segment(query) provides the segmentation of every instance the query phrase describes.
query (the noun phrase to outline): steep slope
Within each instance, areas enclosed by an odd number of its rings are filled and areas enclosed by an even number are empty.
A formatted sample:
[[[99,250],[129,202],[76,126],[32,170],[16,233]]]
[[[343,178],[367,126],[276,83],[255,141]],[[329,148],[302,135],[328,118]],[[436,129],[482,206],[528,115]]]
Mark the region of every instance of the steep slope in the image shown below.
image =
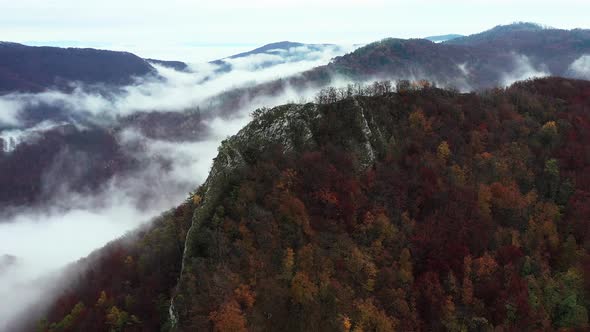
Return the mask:
[[[328,105],[286,106],[261,115],[240,133],[222,146],[211,175],[198,194],[205,198],[195,212],[187,239],[182,277],[173,304],[174,319],[180,330],[235,330],[240,327],[258,330],[338,330],[347,324],[371,330],[438,330],[464,327],[475,330],[490,329],[494,326],[587,326],[583,256],[573,255],[589,240],[577,230],[587,227],[574,207],[589,189],[582,164],[572,170],[572,159],[585,160],[565,138],[584,135],[587,128],[572,127],[590,100],[590,83],[553,80],[515,87],[509,93],[484,96],[456,95],[434,90],[376,98],[359,98]],[[576,96],[567,107],[557,105],[534,90],[561,98],[572,93]],[[555,287],[556,297],[529,301],[547,287]]]
[[[62,284],[54,282],[55,290],[61,292],[59,299],[52,305],[49,314],[42,303],[29,309],[16,322],[0,322],[0,327],[10,331],[159,331],[168,319],[170,291],[175,285],[180,271],[184,241],[194,206],[188,201],[177,208],[167,212],[148,226],[142,228],[122,239],[109,244],[97,252],[69,267],[64,274],[77,275],[73,278],[65,277]],[[43,316],[47,318],[36,322],[36,316]]]
[[[131,83],[134,76],[140,76],[155,72],[148,62],[130,53],[91,49],[64,48],[50,47],[34,47],[13,43],[0,43],[0,94],[10,92],[38,92],[54,87],[67,89],[70,82],[80,82],[90,84],[98,84],[121,85]]]
[[[182,331],[266,331],[417,330],[539,330],[588,326],[590,262],[586,249],[590,244],[588,200],[590,196],[589,162],[590,130],[590,82],[550,78],[517,84],[508,89],[466,95],[434,88],[404,89],[395,94],[375,88],[372,96],[356,96],[321,104],[289,105],[255,112],[253,121],[238,134],[222,143],[208,179],[187,201],[161,219],[153,230],[146,230],[140,242],[121,241],[96,254],[89,271],[79,275],[50,311],[43,330],[101,330],[107,327],[129,331],[171,329]],[[160,314],[168,308],[162,294],[170,294],[179,272],[179,281],[173,292],[169,321]],[[156,250],[154,245],[174,249]]]

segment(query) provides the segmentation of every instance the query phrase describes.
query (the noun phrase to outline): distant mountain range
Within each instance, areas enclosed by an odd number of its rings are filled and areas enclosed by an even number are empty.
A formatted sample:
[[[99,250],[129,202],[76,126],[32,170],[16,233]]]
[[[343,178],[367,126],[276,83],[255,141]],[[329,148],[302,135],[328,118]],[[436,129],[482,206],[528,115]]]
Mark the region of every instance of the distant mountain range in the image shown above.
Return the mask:
[[[441,35],[425,37],[424,39],[429,40],[433,42],[443,42],[454,39],[462,37],[464,37],[464,35],[456,34],[448,34],[444,35]]]
[[[450,44],[477,45],[497,41],[505,40],[511,36],[518,37],[522,37],[524,33],[536,34],[545,30],[550,31],[554,31],[559,30],[553,28],[544,26],[536,23],[524,22],[519,22],[507,25],[499,25],[491,29],[482,32],[467,36],[462,36],[458,35],[456,38],[448,39]],[[568,30],[560,30],[564,32]]]
[[[152,59],[146,58],[145,60],[150,63],[174,69],[180,71],[186,71],[190,68],[188,66],[185,62],[179,61],[171,61]]]
[[[584,74],[573,70],[572,64],[590,53],[590,30],[559,30],[528,23],[496,27],[481,33],[437,43],[424,39],[387,39],[364,46],[351,53],[333,59],[330,63],[296,75],[252,86],[235,87],[204,102],[198,111],[161,112],[157,110],[121,117],[104,135],[115,135],[119,131],[131,127],[136,128],[149,137],[168,140],[202,140],[206,127],[202,124],[206,118],[222,114],[231,116],[246,103],[257,98],[275,96],[288,89],[319,89],[331,85],[334,78],[358,82],[389,79],[429,80],[439,85],[467,91],[501,86],[536,75],[541,76],[550,75],[583,78]],[[129,53],[82,49],[65,49],[46,47],[30,47],[3,42],[0,46],[0,87],[4,93],[18,91],[40,91],[52,87],[68,87],[71,80],[92,84],[118,85],[130,83],[135,76],[153,75],[155,70],[150,63],[167,66],[179,70],[187,70],[187,64],[177,61],[146,60]],[[300,48],[310,51],[333,46],[328,44],[307,44],[288,42],[278,42],[215,61],[230,66],[231,61],[261,54],[279,58],[285,51]],[[27,114],[32,125],[46,120],[67,121],[68,117],[58,107],[41,106]],[[23,191],[23,197],[15,198],[15,202],[34,201],[40,191]],[[19,168],[26,163],[19,166],[5,166],[6,179],[21,179],[10,175],[15,172],[27,171]],[[65,135],[62,141],[56,139],[55,144],[65,144],[70,139],[78,139],[76,135]],[[7,155],[0,159],[0,170],[12,157]],[[62,135],[60,131],[50,130],[51,135]],[[29,184],[23,184],[22,188],[37,188]],[[18,157],[29,161],[31,157]]]
[[[524,74],[520,71],[534,71],[548,75],[563,76],[576,76],[570,70],[571,63],[590,52],[590,30],[562,30],[545,28],[532,24],[519,23],[514,25],[500,26],[479,34],[453,39],[437,44],[417,39],[404,40],[398,39],[387,39],[367,46],[335,60],[332,64],[327,66],[327,70],[348,75],[355,78],[368,78],[372,76],[425,79],[449,85],[460,85],[462,82],[475,89],[490,87],[503,84],[506,76]]]
[[[230,91],[223,96],[224,104],[218,107],[228,113],[246,98],[255,98],[262,95],[274,94],[288,87],[309,88],[320,88],[331,84],[334,78],[359,82],[387,79],[427,80],[446,87],[454,87],[463,91],[468,91],[508,85],[516,81],[539,76],[558,76],[576,78],[588,78],[590,73],[581,72],[573,65],[590,53],[590,30],[564,30],[547,28],[531,23],[518,23],[510,25],[499,26],[482,33],[437,43],[424,39],[403,39],[391,38],[369,44],[343,56],[334,58],[329,64],[315,68],[292,77],[286,78],[237,91]]]
[[[118,176],[159,163],[170,170],[170,162],[148,154],[146,145],[126,146],[119,137],[134,128],[147,137],[172,142],[205,140],[210,119],[229,118],[250,107],[254,120],[237,135],[222,142],[208,180],[183,203],[134,236],[143,241],[118,241],[94,256],[68,286],[38,327],[44,329],[155,331],[176,326],[180,330],[206,330],[227,322],[268,330],[341,330],[352,326],[369,330],[442,330],[442,321],[449,330],[513,330],[521,321],[546,329],[588,326],[581,287],[569,287],[582,282],[576,264],[590,241],[586,239],[590,185],[588,167],[590,81],[548,78],[512,84],[536,76],[588,77],[586,57],[590,56],[590,30],[560,30],[529,23],[516,23],[469,36],[435,36],[428,39],[386,39],[367,45],[316,68],[264,83],[233,86],[191,108],[138,112],[78,125],[88,114],[81,111],[74,119],[57,105],[32,105],[25,127],[0,132],[0,209],[45,204],[61,185],[46,180],[67,179],[74,193],[93,193]],[[0,94],[54,90],[70,92],[73,82],[117,88],[136,83],[135,77],[157,77],[157,65],[183,71],[190,70],[185,62],[144,59],[130,53],[85,49],[37,47],[0,42]],[[298,58],[298,50],[311,53],[334,45],[279,42],[213,62],[224,72],[246,58],[261,56],[260,68]],[[253,110],[288,90],[294,96],[323,91],[316,102]],[[26,324],[36,325],[38,317],[27,312]],[[362,86],[376,80],[392,80],[396,82]],[[11,263],[11,258],[0,258],[0,267]],[[561,288],[577,292],[554,295]],[[143,178],[148,187],[159,183]],[[545,307],[538,316],[534,306]],[[349,86],[324,90],[337,84]]]
[[[314,50],[319,50],[325,47],[330,46],[335,46],[332,44],[306,44],[297,42],[284,41],[278,42],[267,44],[263,46],[250,51],[245,52],[230,56],[225,59],[234,59],[246,57],[253,55],[260,54],[276,54],[281,52],[279,51],[286,51],[293,48],[299,47],[303,47]],[[213,62],[222,61],[224,60],[222,59]]]
[[[148,58],[144,59],[131,53],[87,48],[65,48],[42,46],[29,46],[16,43],[0,42],[0,94],[15,92],[39,92],[51,89],[67,90],[71,89],[71,83],[77,82],[89,85],[103,84],[109,86],[120,86],[133,83],[134,78],[157,73],[151,64],[159,65],[181,71],[190,71],[187,63],[180,61],[169,61]],[[330,44],[307,44],[284,41],[265,45],[253,50],[210,62],[219,66],[218,72],[227,72],[232,70],[231,61],[255,55],[267,54],[285,58],[284,62],[301,60],[307,52],[319,51],[328,47],[338,47]],[[262,62],[259,67],[264,68],[284,61],[276,59],[272,61]],[[298,47],[302,47],[299,54],[287,54],[283,53]]]
[[[155,73],[154,68],[145,60],[131,53],[91,49],[44,47],[33,47],[20,44],[2,42],[0,46],[0,94],[14,91],[31,92],[40,92],[51,88],[68,89],[71,82],[81,82],[87,84],[123,85],[132,83],[135,76],[142,76]]]
[[[233,68],[232,62],[236,62],[235,60],[262,55],[268,56],[268,59],[259,63],[256,68],[262,69],[270,67],[274,65],[290,62],[303,61],[312,52],[319,52],[327,49],[328,48],[339,48],[339,46],[332,44],[306,44],[297,42],[283,41],[281,42],[271,43],[247,52],[244,52],[221,59],[210,62],[212,64],[220,66],[216,72],[230,72]]]
[[[582,55],[590,52],[590,30],[569,30],[554,29],[531,23],[516,23],[509,25],[499,26],[484,32],[468,36],[452,34],[427,37],[423,39],[388,39],[368,45],[348,55],[336,59],[329,66],[316,69],[334,74],[345,75],[355,79],[364,79],[374,75],[401,78],[426,78],[442,83],[450,83],[462,76],[463,82],[473,88],[483,88],[501,83],[501,75],[516,70],[519,63],[515,63],[515,54],[527,57],[532,68],[554,75],[563,76],[575,76],[569,69],[570,64]],[[133,82],[133,78],[155,73],[152,63],[182,71],[188,70],[188,65],[181,61],[166,61],[154,59],[143,59],[131,53],[89,49],[46,47],[34,47],[11,43],[0,43],[0,93],[17,91],[36,92],[54,88],[67,89],[71,82],[81,82],[87,84],[123,85]],[[232,69],[232,61],[261,54],[277,57],[259,64],[264,68],[281,61],[296,61],[302,56],[296,52],[287,52],[300,48],[301,53],[312,52],[335,46],[331,44],[306,44],[295,42],[284,41],[265,45],[256,49],[210,62],[219,66],[218,72],[226,72]]]

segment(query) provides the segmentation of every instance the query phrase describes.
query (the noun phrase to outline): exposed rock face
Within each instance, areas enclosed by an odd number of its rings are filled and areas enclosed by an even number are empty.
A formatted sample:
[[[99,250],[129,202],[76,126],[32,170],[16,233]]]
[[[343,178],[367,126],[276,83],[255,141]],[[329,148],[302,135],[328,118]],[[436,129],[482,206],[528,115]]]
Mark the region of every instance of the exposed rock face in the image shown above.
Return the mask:
[[[190,262],[193,258],[194,239],[200,231],[202,225],[211,222],[215,207],[225,193],[231,177],[241,168],[253,163],[255,156],[272,146],[279,146],[283,153],[309,150],[318,147],[324,133],[323,124],[327,121],[326,116],[334,116],[335,110],[347,109],[341,114],[346,117],[346,132],[352,132],[353,136],[347,137],[342,136],[339,142],[358,157],[358,171],[363,170],[373,165],[377,156],[382,150],[387,141],[392,141],[393,137],[389,130],[375,120],[369,106],[365,104],[369,99],[355,97],[340,101],[338,105],[319,105],[310,103],[303,105],[293,104],[281,106],[268,110],[259,110],[251,122],[236,135],[224,141],[220,147],[209,176],[197,194],[202,198],[202,202],[194,212],[191,226],[186,239],[181,273],[179,280],[177,297],[173,298],[169,312],[171,325],[178,327],[184,323],[178,311],[177,305],[187,305],[181,291],[186,288],[184,274],[190,270]]]

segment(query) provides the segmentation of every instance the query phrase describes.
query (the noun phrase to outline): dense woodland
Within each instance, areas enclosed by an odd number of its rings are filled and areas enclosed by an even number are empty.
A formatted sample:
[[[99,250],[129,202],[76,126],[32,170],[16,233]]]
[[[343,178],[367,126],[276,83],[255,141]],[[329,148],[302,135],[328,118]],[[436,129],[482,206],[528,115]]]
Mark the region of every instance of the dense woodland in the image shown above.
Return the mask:
[[[221,146],[209,180],[177,208],[166,213],[150,227],[128,238],[112,243],[83,262],[88,267],[74,277],[35,328],[41,331],[158,331],[173,328],[180,331],[494,331],[587,329],[590,301],[590,82],[551,78],[519,83],[509,88],[466,94],[436,88],[424,82],[419,84],[399,83],[396,90],[386,83],[378,83],[367,89],[327,90],[318,96],[318,104],[290,105],[255,112],[253,123]],[[265,142],[256,135],[273,131],[283,123],[282,140],[268,134]]]
[[[300,74],[253,86],[233,89],[213,98],[210,102],[215,111],[230,114],[241,107],[248,100],[253,100],[257,97],[276,95],[289,88],[299,89],[325,87],[331,85],[333,81],[343,78],[357,82],[369,82],[377,79],[404,78],[415,80],[425,79],[448,88],[455,88],[465,91],[481,90],[511,84],[504,81],[506,77],[514,74],[520,77],[522,73],[533,70],[555,76],[588,79],[570,70],[570,65],[581,57],[590,53],[590,30],[577,29],[571,30],[551,29],[530,23],[517,23],[512,25],[499,26],[478,34],[454,39],[441,43],[436,43],[423,39],[405,39],[389,38],[363,46],[348,54],[334,58],[329,64],[311,69]],[[205,103],[204,108],[210,107]]]
[[[61,165],[55,161],[61,161],[57,156],[67,154],[72,145],[76,145],[74,150],[85,155],[96,155],[98,160],[92,160],[90,176],[80,176],[74,188],[78,192],[94,192],[113,177],[132,167],[133,159],[119,144],[116,135],[127,128],[137,129],[146,137],[169,141],[198,141],[209,135],[207,121],[219,116],[233,117],[247,105],[292,91],[314,90],[329,86],[335,79],[362,82],[383,78],[399,77],[430,80],[446,88],[456,88],[466,92],[506,84],[505,75],[535,70],[559,76],[577,77],[581,74],[571,70],[570,65],[584,55],[590,54],[590,30],[569,30],[547,29],[528,22],[497,27],[479,34],[455,39],[439,44],[422,39],[387,39],[364,46],[349,54],[335,58],[328,64],[288,77],[259,84],[231,88],[202,102],[198,107],[170,112],[155,109],[149,112],[140,112],[121,117],[107,125],[85,114],[69,110],[58,105],[38,104],[29,105],[18,115],[26,128],[46,120],[76,123],[93,128],[88,133],[82,132],[73,134],[54,131],[42,139],[21,148],[15,153],[0,153],[0,186],[15,189],[0,194],[0,206],[13,205],[20,207],[32,203],[43,202],[41,173],[57,163],[64,175],[78,166],[76,161],[67,161]],[[98,89],[97,83],[105,83],[100,92],[111,97],[114,85],[130,83],[133,76],[144,77],[155,71],[149,63],[128,53],[79,49],[67,49],[35,47],[0,42],[0,94],[21,91],[41,91],[56,86],[68,89],[72,80],[86,83]],[[240,57],[263,53],[273,49],[288,49],[302,44],[283,42],[268,45],[233,57]],[[182,69],[182,63],[168,63],[151,60],[149,61]],[[313,50],[320,50],[323,45],[306,45]],[[96,122],[104,124],[104,128],[95,128]],[[73,139],[84,141],[81,145],[69,140]],[[109,68],[96,73],[96,68]],[[44,70],[36,68],[43,63]],[[214,63],[222,66],[223,61]]]
[[[148,62],[130,53],[91,49],[47,47],[33,47],[20,44],[0,42],[0,94],[18,91],[23,92],[39,92],[53,87],[66,90],[72,90],[71,81],[75,81],[90,84],[104,84],[121,85],[133,83],[133,76],[152,74],[156,71]]]
[[[0,209],[12,206],[34,206],[47,201],[56,195],[60,188],[67,186],[73,191],[83,193],[95,191],[115,175],[138,166],[136,160],[122,148],[112,132],[98,127],[79,129],[73,125],[63,125],[43,133],[36,133],[34,137],[18,145],[14,151],[6,152],[0,149],[0,187],[11,190],[0,190]],[[0,144],[8,144],[0,138]]]

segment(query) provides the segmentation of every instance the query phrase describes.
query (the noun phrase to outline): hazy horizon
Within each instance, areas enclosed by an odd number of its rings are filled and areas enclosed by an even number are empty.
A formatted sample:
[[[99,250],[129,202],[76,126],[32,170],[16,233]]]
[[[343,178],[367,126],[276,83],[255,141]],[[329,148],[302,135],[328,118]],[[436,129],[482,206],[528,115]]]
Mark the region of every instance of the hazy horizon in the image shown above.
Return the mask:
[[[275,329],[298,330],[463,330],[508,330],[529,324],[540,328],[589,327],[590,297],[590,273],[590,209],[580,208],[590,205],[590,112],[590,30],[502,29],[446,44],[404,39],[477,34],[501,25],[523,22],[559,29],[590,29],[590,0],[466,0],[405,2],[397,0],[170,0],[165,2],[153,0],[0,0],[0,185],[0,295],[9,305],[0,306],[0,332],[37,327],[45,331],[163,331],[167,329],[233,331]],[[280,41],[304,43],[269,47],[237,57],[232,56]],[[89,48],[132,53],[29,47],[13,45]],[[175,65],[146,59],[185,62]]]
[[[143,57],[157,57],[167,60],[203,61],[216,59],[266,44],[285,40],[306,43],[362,44],[389,37],[416,38],[453,33],[467,35],[487,30],[499,24],[508,24],[519,21],[532,22],[563,29],[590,28],[586,14],[590,9],[590,2],[576,0],[565,0],[560,2],[524,0],[520,1],[458,0],[442,3],[434,3],[423,0],[410,3],[398,1],[370,0],[361,2],[352,0],[282,1],[255,0],[244,2],[232,0],[221,0],[214,3],[206,3],[177,0],[165,2],[131,0],[123,2],[109,0],[93,3],[64,0],[46,1],[32,0],[10,1],[2,0],[4,18],[0,24],[0,40],[37,45],[77,47],[91,47],[134,52]]]

